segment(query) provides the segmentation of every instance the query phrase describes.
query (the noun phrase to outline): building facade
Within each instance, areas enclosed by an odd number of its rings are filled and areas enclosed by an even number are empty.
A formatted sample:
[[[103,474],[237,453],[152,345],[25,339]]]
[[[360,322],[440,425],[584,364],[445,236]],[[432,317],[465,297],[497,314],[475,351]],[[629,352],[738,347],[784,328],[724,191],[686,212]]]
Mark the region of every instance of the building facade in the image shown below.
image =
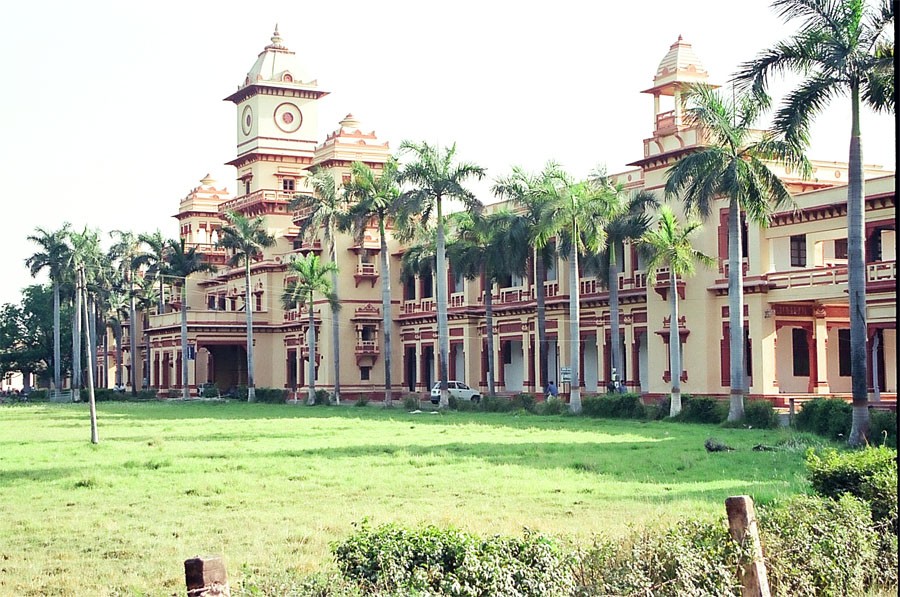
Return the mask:
[[[187,282],[187,305],[179,305],[176,293],[163,313],[150,314],[142,328],[142,377],[161,392],[180,390],[181,310],[187,308],[191,389],[211,382],[223,390],[246,383],[246,308],[253,309],[255,385],[304,392],[308,382],[308,312],[282,307],[281,298],[292,258],[311,251],[331,260],[323,241],[298,236],[306,214],[288,209],[295,193],[311,193],[306,181],[313,168],[328,170],[339,186],[357,159],[378,170],[390,156],[390,148],[349,114],[324,141],[317,141],[317,102],[327,93],[305,74],[294,53],[284,46],[277,30],[241,84],[227,99],[236,107],[236,195],[231,195],[207,176],[181,200],[177,216],[181,238],[219,268],[216,273],[191,276]],[[798,209],[776,213],[769,227],[745,226],[743,253],[748,396],[778,401],[789,395],[849,395],[849,325],[847,291],[846,163],[814,162],[813,178],[804,181],[787,170],[778,172],[795,195]],[[626,369],[617,373],[628,389],[650,397],[666,395],[670,388],[668,344],[670,325],[677,325],[683,348],[682,392],[726,397],[729,391],[727,281],[727,203],[723,201],[696,239],[696,248],[716,258],[717,265],[678,283],[682,317],[670,323],[665,271],[651,286],[636,247],[626,244],[618,275],[620,342]],[[384,385],[378,234],[374,227],[361,244],[338,234],[335,249],[342,309],[334,314],[323,298],[313,309],[317,330],[316,385],[330,390],[335,379],[331,355],[340,351],[342,395],[380,399]],[[495,384],[500,393],[541,392],[548,380],[559,380],[562,369],[569,366],[568,269],[561,260],[550,265],[545,285],[550,374],[539,380],[534,270],[494,288]],[[892,171],[866,166],[867,319],[869,332],[870,388],[886,399],[896,398],[895,183]],[[704,142],[702,132],[684,122],[680,92],[687,83],[708,82],[708,75],[689,44],[679,37],[660,63],[648,93],[655,98],[649,136],[643,140],[643,156],[612,178],[629,189],[662,192],[668,167]],[[394,390],[425,393],[437,379],[436,293],[432,276],[401,278],[399,260],[404,248],[390,238]],[[483,281],[460,280],[449,272],[450,377],[485,390],[488,378]],[[604,391],[612,371],[609,293],[595,277],[579,279],[581,295],[579,384],[587,393]],[[229,210],[262,218],[277,243],[252,264],[250,297],[245,290],[243,268],[228,269],[226,252],[215,244]],[[338,347],[330,332],[333,316],[339,321]]]

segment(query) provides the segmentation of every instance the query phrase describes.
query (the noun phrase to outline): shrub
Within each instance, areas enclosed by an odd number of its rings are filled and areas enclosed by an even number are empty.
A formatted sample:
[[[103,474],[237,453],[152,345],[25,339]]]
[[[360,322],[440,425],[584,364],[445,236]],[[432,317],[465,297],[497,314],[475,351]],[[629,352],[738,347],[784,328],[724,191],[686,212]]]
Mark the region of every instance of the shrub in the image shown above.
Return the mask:
[[[314,404],[319,405],[330,406],[332,403],[332,398],[330,394],[327,390],[321,389],[316,389],[314,397]]]
[[[457,410],[459,405],[459,400],[452,394],[451,393],[448,397],[448,408],[452,410]]]
[[[869,448],[841,453],[833,449],[825,449],[821,455],[811,450],[807,452],[806,463],[810,480],[815,491],[823,496],[835,499],[847,494],[860,498],[870,505],[873,519],[875,523],[888,525],[896,534],[898,517],[897,462],[897,451],[886,447]]]
[[[481,538],[453,529],[441,529],[431,526],[410,530],[387,524],[371,530],[364,522],[352,536],[331,546],[339,570],[345,579],[357,583],[370,593],[425,594],[455,596],[500,595],[536,596],[571,594],[573,587],[571,572],[562,553],[549,539],[527,530],[522,538],[496,536],[488,538]]]
[[[778,413],[774,409],[772,403],[767,400],[754,400],[746,403],[745,407],[743,423],[753,428],[762,429],[771,429],[779,427]]]
[[[795,418],[795,425],[798,430],[812,432],[833,439],[837,439],[848,436],[851,427],[852,417],[852,406],[841,399],[816,398],[805,403]]]
[[[273,403],[280,404],[286,402],[288,395],[288,391],[284,389],[259,387],[255,389],[256,402],[265,403]]]
[[[510,410],[522,410],[533,413],[536,413],[536,399],[533,394],[525,393],[517,393],[510,400]]]
[[[864,593],[874,575],[872,570],[877,553],[877,537],[872,531],[871,517],[865,503],[846,494],[838,501],[812,496],[796,496],[781,504],[761,508],[759,518],[761,539],[764,545],[768,577],[773,595],[859,595]]]
[[[403,408],[408,411],[419,410],[420,406],[420,402],[418,396],[410,394],[411,395],[406,395],[403,399]]]
[[[208,384],[203,386],[201,394],[202,398],[216,398],[220,397],[219,389],[216,385],[212,384]],[[259,392],[259,390],[256,391]]]
[[[47,389],[32,389],[27,396],[27,400],[47,400],[49,396],[49,393]]]
[[[157,398],[157,391],[154,389],[145,389],[137,392],[136,398],[140,400],[149,400]]]
[[[872,445],[882,445],[896,449],[897,447],[897,417],[896,412],[876,409],[870,409],[870,419],[869,442]]]
[[[602,395],[587,396],[582,403],[582,411],[585,415],[593,417],[642,419],[646,418],[646,411],[637,394],[629,393],[611,393]]]
[[[710,397],[696,397],[688,395],[682,395],[682,411],[673,419],[683,422],[710,424],[720,424],[726,420],[728,413],[728,404]]]
[[[486,395],[482,397],[481,404],[481,408],[486,412],[509,412],[511,409],[510,401],[508,399]]]
[[[538,404],[537,408],[537,412],[542,415],[558,415],[565,414],[568,410],[566,403],[558,397],[551,397],[543,402]]]
[[[357,400],[354,405],[356,407],[363,407],[367,406],[370,400],[368,397],[364,396],[360,396]]]
[[[575,577],[578,585],[577,595],[651,595],[658,596],[705,595],[734,595],[739,593],[738,580],[735,572],[740,561],[740,547],[734,543],[723,525],[691,521],[682,521],[665,530],[651,529],[645,530],[622,541],[612,541],[596,538],[589,548],[577,551],[574,560]]]

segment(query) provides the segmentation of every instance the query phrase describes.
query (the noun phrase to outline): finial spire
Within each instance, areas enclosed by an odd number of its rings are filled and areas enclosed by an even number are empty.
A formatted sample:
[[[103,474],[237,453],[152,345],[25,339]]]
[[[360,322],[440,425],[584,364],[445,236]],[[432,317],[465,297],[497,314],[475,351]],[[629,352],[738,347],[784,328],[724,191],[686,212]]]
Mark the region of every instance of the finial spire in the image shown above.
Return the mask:
[[[272,44],[276,46],[280,46],[282,40],[280,36],[279,31],[278,24],[276,23],[273,35],[271,39]]]

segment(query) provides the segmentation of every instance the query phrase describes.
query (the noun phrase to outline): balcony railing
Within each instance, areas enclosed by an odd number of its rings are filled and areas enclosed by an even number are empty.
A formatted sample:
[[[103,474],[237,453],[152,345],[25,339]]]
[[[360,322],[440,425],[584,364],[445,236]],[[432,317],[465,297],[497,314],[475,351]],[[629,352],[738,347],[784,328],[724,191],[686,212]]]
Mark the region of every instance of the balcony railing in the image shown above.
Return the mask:
[[[359,355],[364,355],[379,354],[379,349],[376,340],[358,340],[355,349],[355,353]]]
[[[201,324],[206,325],[232,325],[237,324],[246,326],[246,315],[244,311],[200,310],[188,309],[187,314],[187,321],[189,325]],[[150,327],[155,328],[181,325],[181,312],[176,312],[150,315]],[[269,312],[254,311],[253,318],[254,324],[265,325],[269,324]]]
[[[866,278],[867,282],[896,281],[896,261],[883,261],[867,264],[867,274]]]
[[[258,190],[247,195],[233,199],[224,203],[219,206],[220,213],[240,209],[258,202],[278,202],[286,204],[292,200],[295,194],[294,192],[290,192],[271,190]]]
[[[836,267],[825,267],[791,271],[771,273],[767,275],[767,280],[777,289],[803,288],[807,287],[846,284],[848,280],[847,266],[838,266]]]

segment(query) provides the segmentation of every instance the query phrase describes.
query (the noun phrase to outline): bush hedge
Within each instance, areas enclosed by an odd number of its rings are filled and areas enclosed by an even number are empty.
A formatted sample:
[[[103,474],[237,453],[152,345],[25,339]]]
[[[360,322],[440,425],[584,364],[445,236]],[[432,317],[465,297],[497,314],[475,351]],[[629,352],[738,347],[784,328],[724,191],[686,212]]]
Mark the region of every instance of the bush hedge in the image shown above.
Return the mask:
[[[288,392],[286,389],[259,387],[255,389],[256,402],[279,404],[284,403],[288,397]]]
[[[779,427],[779,419],[778,414],[774,409],[772,403],[767,400],[752,400],[745,403],[744,417],[742,423],[752,428],[763,429],[773,429]]]
[[[454,529],[442,529],[432,526],[411,530],[388,524],[371,530],[364,522],[356,532],[343,541],[332,545],[332,551],[339,569],[346,579],[357,583],[371,594],[391,593],[460,596],[498,595],[521,596],[570,595],[573,590],[572,576],[562,550],[546,537],[526,531],[523,538],[501,537],[482,538]]]
[[[639,395],[632,393],[612,393],[608,394],[586,396],[582,402],[582,414],[592,417],[636,419],[645,419],[647,415],[646,410],[640,399]]]
[[[695,396],[684,394],[682,397],[682,411],[672,419],[682,422],[708,424],[721,424],[727,419],[728,411],[728,403],[714,399],[716,398]]]
[[[817,398],[804,403],[800,411],[794,418],[795,425],[798,430],[812,432],[836,440],[847,436],[850,430],[852,414],[852,406],[841,399],[825,398]]]

